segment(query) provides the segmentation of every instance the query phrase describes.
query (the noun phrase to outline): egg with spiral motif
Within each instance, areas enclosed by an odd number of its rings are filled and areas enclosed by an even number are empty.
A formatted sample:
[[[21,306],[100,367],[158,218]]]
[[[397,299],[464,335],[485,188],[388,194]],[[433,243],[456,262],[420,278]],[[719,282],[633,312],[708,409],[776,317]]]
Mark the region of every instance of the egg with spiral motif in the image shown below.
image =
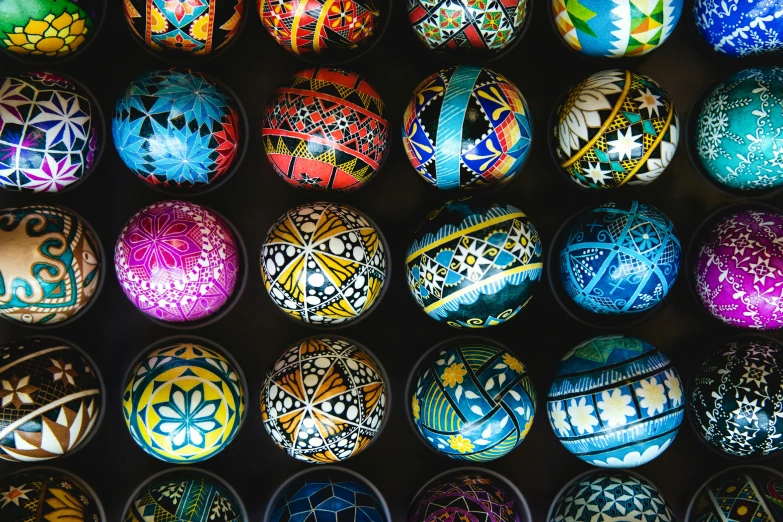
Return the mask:
[[[55,468],[43,467],[33,467],[10,475],[0,479],[0,518],[5,522],[49,522],[57,520],[67,520],[71,522],[104,522],[106,518],[100,500],[92,489],[83,480],[67,471]]]
[[[759,522],[778,522],[783,519],[783,474],[770,468],[758,466],[741,466],[719,472],[708,480],[697,493],[691,502],[686,520],[690,522],[721,522],[731,520]]]
[[[783,32],[783,13],[779,2],[772,0],[694,0],[693,15],[699,33],[714,51],[733,57],[744,57],[754,55],[776,53],[783,50],[783,41],[780,36]]]

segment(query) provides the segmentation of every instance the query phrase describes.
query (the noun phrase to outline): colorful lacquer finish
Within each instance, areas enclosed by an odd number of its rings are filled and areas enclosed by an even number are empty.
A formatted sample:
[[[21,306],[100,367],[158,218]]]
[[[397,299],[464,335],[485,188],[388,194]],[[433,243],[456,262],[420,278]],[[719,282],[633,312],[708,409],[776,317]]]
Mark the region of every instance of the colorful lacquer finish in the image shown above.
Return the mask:
[[[776,0],[695,0],[693,7],[694,20],[699,33],[713,50],[732,57],[739,57],[783,51],[783,10]]]
[[[378,362],[366,349],[345,338],[320,336],[306,339],[286,350],[267,374],[261,393],[261,413],[264,426],[276,444],[288,454],[296,459],[313,464],[337,463],[345,460],[362,451],[371,443],[382,427],[387,405],[387,386]]]
[[[457,328],[482,328],[498,325],[515,316],[532,298],[543,272],[542,243],[535,228],[521,210],[511,205],[499,202],[487,203],[469,198],[449,202],[429,215],[416,232],[406,258],[406,274],[410,290],[417,302],[431,318]]]
[[[69,80],[51,73],[32,72],[0,78],[0,187],[13,191],[57,193],[71,187],[81,181],[93,168],[99,154],[101,125],[100,116],[91,94]]]
[[[177,190],[201,190],[213,187],[227,176],[239,155],[242,130],[237,102],[209,76],[186,69],[171,69],[148,72],[130,84],[123,95],[116,101],[112,122],[112,131],[115,146],[126,166],[148,184],[164,189]]]
[[[551,506],[547,522],[595,522],[599,520],[603,522],[637,521],[642,522],[675,522],[675,518],[671,509],[659,491],[643,477],[629,472],[601,470],[578,476],[562,490]]]
[[[682,256],[681,245],[673,222],[656,207],[636,201],[607,202],[581,214],[573,221],[560,251],[559,266],[559,277],[567,295],[576,305],[589,312],[607,315],[631,314],[646,311],[659,304],[667,295],[677,278]]]
[[[78,348],[62,340],[47,337],[25,339],[0,346],[0,359],[3,365],[0,369],[0,459],[9,461],[34,462],[52,459],[70,454],[84,442],[92,432],[101,412],[104,391],[97,370]]]
[[[783,186],[783,146],[781,142],[781,129],[783,125],[783,67],[770,66],[742,70],[714,86],[702,101],[695,131],[695,148],[704,171],[717,182],[729,188],[750,191]],[[783,17],[783,8],[779,12]]]
[[[268,103],[262,125],[263,144],[269,161],[279,176],[294,187],[321,191],[344,192],[358,189],[376,175],[387,157],[389,140],[389,123],[384,117],[384,103],[377,91],[358,74],[336,69],[320,68],[300,71],[279,88]]]
[[[443,2],[434,2],[430,0],[409,0],[407,8],[409,20],[416,34],[425,45],[439,54],[457,56],[474,56],[478,58],[487,58],[496,56],[508,49],[522,37],[523,25],[529,13],[528,0],[447,0]]]
[[[611,468],[627,468],[642,465],[654,459],[669,447],[678,433],[684,414],[683,387],[678,374],[668,357],[649,344],[636,338],[619,335],[612,335],[593,338],[575,347],[562,358],[554,381],[549,391],[547,407],[550,423],[557,437],[569,451],[584,461],[597,466]]]
[[[601,189],[648,184],[658,178],[670,163],[677,149],[679,138],[679,119],[669,96],[653,79],[625,70],[609,70],[594,74],[572,88],[558,107],[554,144],[557,160],[570,179],[583,188]]]
[[[682,14],[684,0],[551,0],[552,14],[559,33],[565,42],[576,51],[590,57],[614,58],[635,57],[644,55],[656,49],[667,40],[674,30]]]
[[[248,0],[123,0],[125,17],[133,32],[146,46],[157,52],[169,52],[189,54],[195,56],[208,55],[225,47],[235,37],[241,26]]]
[[[728,455],[744,458],[783,454],[783,346],[765,339],[735,341],[719,348],[706,358],[696,372],[690,386],[690,407],[693,423],[697,431],[710,445]]]
[[[694,282],[698,296],[705,307],[715,318],[736,327],[750,329],[771,330],[783,327],[783,311],[780,307],[779,295],[783,286],[783,214],[761,207],[753,207],[729,212],[715,219],[703,235],[694,267]]]
[[[49,325],[66,321],[76,317],[91,303],[99,288],[102,271],[102,249],[88,224],[73,212],[62,207],[51,205],[35,205],[0,210],[0,316],[13,321],[33,325]]]
[[[101,9],[105,3],[101,0],[9,0],[0,3],[0,49],[17,56],[48,61],[73,55],[81,49],[95,34],[102,16]]]
[[[758,466],[745,466],[728,469],[715,475],[699,490],[692,500],[686,522],[778,522],[783,520],[783,474],[772,469]]]
[[[513,353],[489,340],[475,339],[454,339],[434,348],[413,371],[410,402],[414,425],[426,442],[440,453],[459,460],[476,461],[489,461],[502,457],[522,443],[532,426],[536,408],[536,392],[528,370]]]
[[[133,216],[123,229],[115,246],[114,261],[117,278],[125,294],[139,310],[152,317],[167,322],[191,322],[206,318],[221,310],[233,294],[240,271],[240,262],[237,242],[228,224],[213,211],[190,202],[178,201],[163,201],[146,207]]]
[[[54,468],[33,468],[18,472],[0,479],[0,518],[5,522],[49,522],[56,521],[81,522],[105,522],[105,516],[100,501],[89,486],[80,479],[66,471]]]
[[[344,325],[365,316],[373,309],[387,282],[387,253],[381,233],[365,214],[347,205],[324,202],[316,202],[295,207],[286,212],[272,227],[266,237],[261,254],[261,270],[266,289],[275,304],[290,317],[308,324],[326,327]]]
[[[526,101],[516,86],[499,74],[489,69],[475,66],[456,66],[444,69],[431,75],[417,87],[403,117],[403,144],[411,165],[426,182],[443,190],[474,189],[505,184],[520,172],[529,155],[532,133],[530,114]]]
[[[126,423],[135,442],[150,455],[170,463],[190,463],[203,461],[217,454],[230,444],[241,426],[245,411],[245,392],[241,376],[234,364],[219,348],[204,340],[184,338],[168,341],[146,353],[131,370],[126,382],[123,397],[123,411]]]

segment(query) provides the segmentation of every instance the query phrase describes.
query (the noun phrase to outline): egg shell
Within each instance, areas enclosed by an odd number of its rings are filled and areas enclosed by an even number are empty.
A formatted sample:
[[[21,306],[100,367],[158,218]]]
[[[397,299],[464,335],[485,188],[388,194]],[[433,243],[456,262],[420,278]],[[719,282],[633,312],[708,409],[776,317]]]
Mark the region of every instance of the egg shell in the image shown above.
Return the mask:
[[[699,33],[713,50],[731,57],[744,57],[754,55],[773,53],[783,50],[783,42],[780,37],[783,32],[783,13],[778,2],[774,0],[695,0],[693,6],[693,16]]]
[[[385,161],[389,150],[389,122],[383,117],[384,102],[376,90],[358,74],[335,69],[320,68],[301,71],[277,89],[267,105],[262,125],[264,149],[273,168],[282,179],[297,188],[334,192],[346,192],[361,188],[375,176]]]
[[[772,469],[759,466],[743,466],[721,471],[709,479],[696,494],[691,502],[686,518],[687,522],[719,522],[733,518],[740,521],[767,522],[776,522],[783,519],[783,474]]]
[[[522,169],[529,155],[532,136],[532,122],[527,104],[522,94],[515,85],[498,73],[483,67],[462,65],[443,69],[431,75],[418,86],[403,116],[403,144],[411,165],[426,182],[442,190],[474,189],[505,184],[515,177]]]

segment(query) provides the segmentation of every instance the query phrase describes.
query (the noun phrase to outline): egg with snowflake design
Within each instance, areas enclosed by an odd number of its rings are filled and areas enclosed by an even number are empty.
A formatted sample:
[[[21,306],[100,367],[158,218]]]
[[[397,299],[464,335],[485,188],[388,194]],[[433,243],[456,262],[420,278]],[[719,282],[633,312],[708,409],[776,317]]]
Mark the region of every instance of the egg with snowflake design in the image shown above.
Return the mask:
[[[430,75],[414,90],[414,95],[403,116],[403,144],[410,163],[419,175],[429,184],[443,190],[475,189],[501,185],[509,182],[521,171],[529,156],[532,137],[532,121],[526,101],[516,86],[497,72],[479,66],[452,66]]]
[[[106,518],[100,500],[90,486],[81,479],[67,471],[49,467],[33,467],[12,474],[0,479],[0,518],[5,522],[50,522],[56,520],[67,520],[71,522],[105,522]]]
[[[708,444],[725,454],[746,459],[763,456],[783,454],[783,373],[783,346],[764,338],[756,338],[731,342],[713,351],[699,366],[690,383],[690,411],[695,429]]]
[[[386,412],[388,388],[382,368],[371,353],[353,341],[338,337],[320,336],[306,339],[290,347],[281,355],[267,375],[261,393],[261,415],[265,428],[275,443],[289,455],[299,460],[313,464],[335,463],[343,461],[365,450],[381,430]]]
[[[682,15],[684,0],[550,0],[553,18],[559,34],[572,49],[586,56],[598,58],[615,58],[638,57],[654,51],[670,37]]]
[[[191,70],[175,69],[148,72],[132,82],[116,103],[112,120],[112,131],[115,147],[126,166],[145,182],[161,189],[177,192],[200,190],[214,187],[228,178],[237,163],[242,137],[239,105],[235,98],[211,77]]]
[[[745,69],[716,84],[705,96],[698,111],[694,141],[695,148],[701,167],[711,179],[728,188],[746,191],[754,191],[783,186],[783,148],[780,131],[783,126],[783,67],[766,67]]]
[[[389,122],[383,117],[384,103],[377,91],[359,75],[337,69],[319,68],[300,71],[279,88],[267,104],[262,126],[262,138],[267,156],[273,168],[280,177],[294,187],[319,191],[346,192],[361,188],[375,176],[384,163],[389,151]]]
[[[740,466],[721,471],[709,479],[696,494],[691,502],[686,518],[687,522],[721,522],[731,520],[742,522],[778,522],[783,519],[783,474],[770,468],[758,466]]]
[[[547,406],[550,423],[558,439],[571,453],[592,465],[609,468],[628,468],[642,465],[656,458],[668,448],[677,436],[684,414],[683,387],[678,374],[668,357],[649,344],[637,338],[619,335],[607,335],[585,341],[568,352],[559,363],[555,379],[549,390]]]
[[[645,185],[657,179],[666,169],[677,150],[680,128],[678,116],[669,95],[651,78],[625,70],[609,70],[594,74],[570,89],[557,108],[553,143],[555,156],[561,168],[571,180],[581,187],[591,189],[602,189]]]
[[[694,20],[699,33],[714,51],[733,57],[742,57],[780,52],[783,48],[783,13],[779,2],[772,0],[695,0],[693,7]]]

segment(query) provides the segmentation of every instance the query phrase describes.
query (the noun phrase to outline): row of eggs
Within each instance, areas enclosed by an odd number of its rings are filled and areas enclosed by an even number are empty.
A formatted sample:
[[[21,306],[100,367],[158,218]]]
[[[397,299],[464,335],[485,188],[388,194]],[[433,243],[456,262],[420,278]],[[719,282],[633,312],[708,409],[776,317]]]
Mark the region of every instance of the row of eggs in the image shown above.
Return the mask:
[[[264,26],[278,44],[295,55],[332,61],[345,61],[359,56],[375,42],[389,20],[392,1],[386,0],[258,0],[257,9]],[[586,56],[606,58],[638,57],[655,50],[672,34],[682,15],[684,0],[657,0],[641,2],[637,0],[549,0],[550,16],[557,31],[570,48]],[[530,0],[409,0],[406,7],[409,21],[418,38],[430,49],[443,56],[482,59],[492,58],[508,50],[521,39],[530,19]],[[247,4],[244,0],[127,0],[123,2],[125,17],[133,34],[151,50],[173,56],[205,56],[224,48],[234,39],[242,26]],[[10,54],[30,58],[59,58],[78,52],[94,39],[103,16],[106,2],[99,0],[27,0],[10,3],[1,11],[0,48]],[[693,10],[695,25],[707,44],[716,51],[732,57],[781,51],[783,46],[779,36],[783,29],[783,16],[778,5],[767,0],[695,0]]]

